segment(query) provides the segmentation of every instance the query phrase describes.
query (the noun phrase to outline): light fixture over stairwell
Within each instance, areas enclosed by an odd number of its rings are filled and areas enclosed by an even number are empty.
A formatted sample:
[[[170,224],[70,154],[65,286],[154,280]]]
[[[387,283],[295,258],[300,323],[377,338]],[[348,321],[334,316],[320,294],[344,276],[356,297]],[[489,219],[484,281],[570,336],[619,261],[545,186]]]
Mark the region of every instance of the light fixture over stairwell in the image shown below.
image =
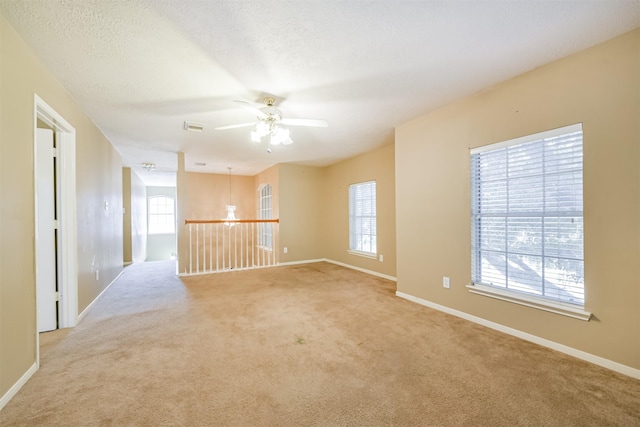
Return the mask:
[[[229,185],[229,203],[226,207],[227,215],[223,220],[227,221],[223,224],[231,227],[235,225],[235,221],[239,219],[235,217],[236,206],[231,204],[231,167],[227,167],[228,171]]]

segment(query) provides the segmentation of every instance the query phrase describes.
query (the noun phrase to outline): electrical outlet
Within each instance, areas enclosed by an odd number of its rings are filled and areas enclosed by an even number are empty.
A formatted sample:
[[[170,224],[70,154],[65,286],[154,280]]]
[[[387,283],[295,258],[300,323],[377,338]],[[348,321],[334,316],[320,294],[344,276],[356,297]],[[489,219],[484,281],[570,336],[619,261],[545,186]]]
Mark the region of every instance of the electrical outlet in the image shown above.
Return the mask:
[[[382,262],[383,262],[384,259],[382,254],[380,254],[379,257],[379,261]]]
[[[449,289],[450,287],[450,278],[448,277],[443,277],[443,287]]]
[[[288,252],[288,247],[284,247],[283,250],[284,254],[287,254]]]

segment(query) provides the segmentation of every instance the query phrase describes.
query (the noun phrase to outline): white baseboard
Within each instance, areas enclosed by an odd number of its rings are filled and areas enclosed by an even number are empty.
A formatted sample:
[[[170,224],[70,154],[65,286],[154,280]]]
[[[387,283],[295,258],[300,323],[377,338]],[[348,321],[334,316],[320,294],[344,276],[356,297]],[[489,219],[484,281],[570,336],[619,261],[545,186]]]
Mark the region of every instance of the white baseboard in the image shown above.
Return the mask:
[[[640,379],[640,369],[636,369],[602,357],[598,356],[552,341],[527,333],[457,310],[429,301],[398,291],[397,290],[396,295],[412,302],[447,313],[484,326],[525,340],[572,356],[625,375],[633,378]]]
[[[310,262],[319,262],[317,261],[299,261],[301,262],[280,263],[268,265],[248,267],[243,267],[227,269],[215,270],[198,272],[194,273],[180,273],[178,272],[176,273],[178,277],[186,277],[203,275],[214,274],[230,273],[232,272],[247,271],[259,269],[273,268],[285,265],[304,264]]]
[[[312,259],[293,261],[277,263],[273,265],[260,267],[261,268],[267,268],[285,266],[299,265],[322,262],[326,262],[338,265],[382,278],[393,281],[397,281],[396,277],[377,272],[337,261],[325,258],[321,258],[317,259]],[[178,277],[185,277],[204,274],[210,274],[234,271],[250,270],[255,268],[240,268],[236,269],[230,270],[213,271],[198,273],[177,273]]]
[[[120,271],[120,272],[102,291],[78,316],[76,324],[80,322],[88,313],[90,310],[94,305],[100,298],[110,287],[123,273],[124,269]]]
[[[355,266],[330,259],[323,259],[323,261],[341,266],[362,272],[368,274],[383,278],[389,280],[393,281],[397,281],[396,277],[388,275],[371,270],[366,269]]]
[[[283,266],[296,265],[314,263],[320,262],[324,262],[327,260],[323,258],[319,259],[313,259],[296,261],[284,262],[278,264],[278,266]]]
[[[389,280],[393,281],[397,281],[396,277],[388,275],[371,270],[366,269],[355,266],[337,261],[325,258],[321,258],[319,259],[314,259],[295,261],[279,263],[278,266],[296,265],[314,263],[321,262],[325,262],[330,263],[362,272],[368,274],[383,278]]]
[[[36,344],[38,351],[37,356],[37,360],[5,394],[0,400],[0,411],[9,402],[22,387],[33,375],[38,370],[39,358],[39,335],[36,333]],[[78,315],[76,324],[80,322],[83,317],[88,313],[90,309],[95,303],[114,282],[119,278],[123,271],[121,271],[97,297],[92,302],[82,313]]]
[[[0,410],[2,410],[6,405],[18,392],[30,378],[34,375],[38,368],[35,362],[22,376],[0,399]]]

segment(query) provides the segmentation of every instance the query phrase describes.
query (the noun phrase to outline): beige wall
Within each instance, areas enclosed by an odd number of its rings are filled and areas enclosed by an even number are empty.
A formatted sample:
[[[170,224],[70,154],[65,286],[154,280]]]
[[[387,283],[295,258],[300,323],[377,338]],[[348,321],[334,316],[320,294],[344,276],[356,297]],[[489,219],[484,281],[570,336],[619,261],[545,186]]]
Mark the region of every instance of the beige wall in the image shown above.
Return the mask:
[[[132,224],[131,201],[131,186],[132,170],[128,167],[124,167],[122,170],[123,198],[123,261],[125,265],[129,264],[133,262],[132,247]]]
[[[394,152],[393,143],[327,168],[285,164],[276,165],[256,175],[251,183],[246,180],[250,177],[233,177],[233,193],[234,203],[238,204],[238,217],[246,219],[257,219],[258,190],[262,184],[271,184],[274,210],[272,215],[280,220],[276,246],[279,262],[285,263],[326,258],[395,277],[395,201]],[[377,181],[377,224],[379,253],[384,255],[384,262],[348,254],[348,193],[350,184],[374,179]],[[228,196],[228,177],[220,175],[191,173],[178,170],[179,227],[183,227],[185,219],[214,219],[224,217]],[[188,256],[188,239],[184,236],[179,238],[180,259],[185,261]],[[187,265],[181,262],[179,272],[184,272]]]
[[[396,232],[394,144],[389,144],[380,148],[328,167],[324,171],[322,202],[323,210],[323,243],[324,257],[347,264],[395,277],[396,273]],[[383,262],[347,253],[349,246],[349,185],[372,180],[376,180],[376,225],[378,254],[383,256]]]
[[[123,238],[122,193],[122,164],[120,156],[106,138],[68,97],[69,109],[58,109],[55,98],[44,95],[43,98],[67,120],[76,130],[76,156],[77,236],[78,264],[78,313],[82,313],[122,270],[123,266],[122,243]],[[99,274],[96,280],[96,270]]]
[[[86,115],[85,116],[61,85],[37,59],[4,19],[0,17],[0,189],[2,202],[0,209],[0,396],[4,395],[36,361],[36,329],[34,235],[34,179],[33,163],[34,93],[36,93],[76,129],[78,272],[78,312],[82,312],[122,269],[123,252],[122,241],[122,165],[118,154]],[[100,280],[95,280],[95,269],[100,271]],[[104,209],[106,201],[110,209]]]
[[[281,164],[275,167],[279,172],[278,186],[280,227],[279,251],[280,262],[292,262],[325,258],[391,276],[396,276],[394,147],[391,143],[380,148],[328,167],[323,168],[286,164]],[[347,253],[349,246],[349,184],[376,179],[377,195],[377,217],[378,253],[384,255],[384,262]],[[288,254],[282,253],[286,246]]]
[[[278,244],[280,251],[279,262],[289,262],[324,258],[324,253],[321,245],[323,232],[328,226],[327,220],[323,215],[323,206],[324,202],[322,199],[324,170],[320,168],[287,164],[280,164],[279,169],[279,196],[280,238]],[[288,254],[283,253],[284,246],[288,248]]]
[[[640,368],[640,127],[640,29],[618,38],[535,70],[398,127],[396,133],[396,167],[398,286],[399,291],[636,368]],[[586,298],[585,308],[595,315],[589,323],[469,293],[464,286],[470,282],[470,207],[469,148],[480,146],[579,122],[583,123],[584,141],[585,292]],[[444,275],[451,277],[451,290],[441,287]]]
[[[189,242],[186,230],[185,220],[202,220],[221,219],[227,216],[226,207],[229,203],[229,175],[187,172],[184,169],[184,154],[179,152],[178,161],[177,184],[176,192],[178,203],[178,214],[177,223],[179,260],[178,273],[188,272],[188,266]],[[254,187],[254,177],[231,175],[231,204],[236,206],[235,217],[241,219],[254,219],[256,215],[256,191]]]
[[[229,176],[222,174],[214,174],[190,172],[186,172],[186,189],[188,196],[185,200],[179,200],[184,204],[186,219],[222,219],[227,215],[226,207],[229,203]],[[253,177],[233,175],[231,179],[231,204],[236,206],[236,218],[255,218],[256,201]]]

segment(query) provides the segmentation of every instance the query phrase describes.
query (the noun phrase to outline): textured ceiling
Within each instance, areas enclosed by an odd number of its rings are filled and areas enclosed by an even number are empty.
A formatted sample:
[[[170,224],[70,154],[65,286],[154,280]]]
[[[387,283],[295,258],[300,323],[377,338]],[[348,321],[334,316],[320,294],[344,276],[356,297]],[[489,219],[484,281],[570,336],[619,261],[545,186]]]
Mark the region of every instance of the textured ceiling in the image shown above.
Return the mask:
[[[234,174],[253,175],[276,163],[287,162],[323,166],[393,141],[394,126],[462,97],[640,26],[640,2],[633,0],[505,1],[417,1],[395,0],[373,1],[286,1],[52,0],[0,0],[0,11],[71,94],[122,155],[124,165],[136,169],[148,185],[163,185],[177,167],[177,151],[185,152],[186,170],[223,173],[231,166]],[[232,101],[236,98],[259,102],[264,95],[274,95],[285,117],[325,119],[329,128],[290,127],[294,145],[276,147],[269,155],[264,144],[251,143],[248,128],[218,131],[213,127],[255,121],[255,116]],[[200,133],[183,131],[184,120],[204,123],[206,129]],[[142,162],[156,162],[157,170],[149,174],[142,170]]]

